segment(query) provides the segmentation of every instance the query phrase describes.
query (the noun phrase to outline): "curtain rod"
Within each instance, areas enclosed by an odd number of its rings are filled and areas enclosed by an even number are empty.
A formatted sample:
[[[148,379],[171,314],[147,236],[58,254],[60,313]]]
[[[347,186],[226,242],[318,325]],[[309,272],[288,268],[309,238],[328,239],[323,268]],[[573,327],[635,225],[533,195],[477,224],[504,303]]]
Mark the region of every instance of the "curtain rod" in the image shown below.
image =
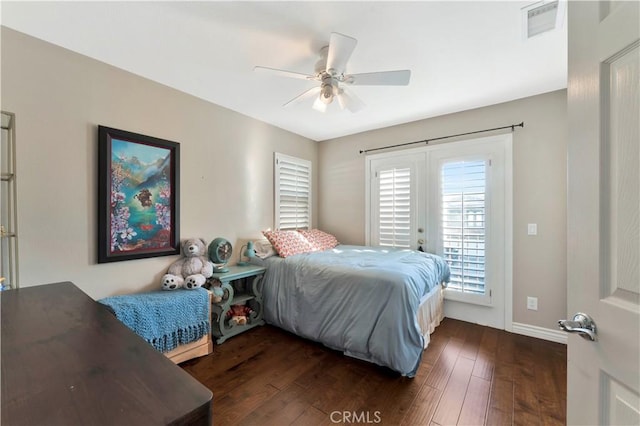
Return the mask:
[[[418,141],[399,144],[375,148],[364,150],[359,151],[360,154],[386,149],[399,147],[416,144],[422,143],[429,144],[429,142],[450,138],[474,134],[506,129],[510,128],[512,132],[515,131],[515,127],[520,127],[524,128],[524,122],[517,124],[513,124],[506,126],[463,133],[445,136]]]

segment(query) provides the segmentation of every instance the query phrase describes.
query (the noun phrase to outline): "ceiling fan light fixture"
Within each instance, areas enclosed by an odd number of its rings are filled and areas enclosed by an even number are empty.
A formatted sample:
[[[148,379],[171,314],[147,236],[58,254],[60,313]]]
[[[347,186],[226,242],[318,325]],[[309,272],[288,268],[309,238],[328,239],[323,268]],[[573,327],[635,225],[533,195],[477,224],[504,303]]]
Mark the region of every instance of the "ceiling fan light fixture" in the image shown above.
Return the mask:
[[[321,89],[320,98],[322,102],[328,105],[329,104],[333,101],[333,89],[332,85],[326,84],[324,84]]]
[[[353,93],[349,94],[346,90],[340,89],[337,95],[338,101],[340,105],[343,109],[345,108],[349,110],[354,113],[358,112],[364,108],[363,102]]]
[[[322,96],[318,96],[314,102],[313,107],[314,110],[325,113],[326,111],[328,105],[329,104],[324,102]]]

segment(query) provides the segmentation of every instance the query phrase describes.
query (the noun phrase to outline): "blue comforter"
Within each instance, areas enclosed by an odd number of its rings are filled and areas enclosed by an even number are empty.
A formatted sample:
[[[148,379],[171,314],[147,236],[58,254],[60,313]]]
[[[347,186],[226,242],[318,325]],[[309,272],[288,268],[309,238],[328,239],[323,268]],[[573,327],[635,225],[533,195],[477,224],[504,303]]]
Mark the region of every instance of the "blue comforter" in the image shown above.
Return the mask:
[[[267,267],[263,283],[264,317],[267,322],[309,339],[320,342],[331,348],[341,350],[347,355],[388,367],[410,377],[414,376],[420,361],[423,349],[423,338],[416,318],[421,299],[437,284],[449,281],[449,267],[441,257],[422,252],[389,248],[340,245],[331,250],[295,255],[287,258],[271,257],[264,260]]]

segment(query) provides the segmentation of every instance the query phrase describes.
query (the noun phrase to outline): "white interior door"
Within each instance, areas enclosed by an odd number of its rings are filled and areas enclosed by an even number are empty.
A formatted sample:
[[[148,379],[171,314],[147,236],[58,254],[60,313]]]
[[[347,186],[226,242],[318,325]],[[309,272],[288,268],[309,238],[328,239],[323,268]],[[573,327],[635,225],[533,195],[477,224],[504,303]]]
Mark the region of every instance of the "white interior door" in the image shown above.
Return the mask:
[[[568,93],[569,139],[568,164],[568,316],[583,312],[592,317],[597,327],[597,341],[590,341],[573,332],[568,339],[568,372],[567,423],[579,425],[611,424],[640,425],[640,221],[640,90],[640,2],[569,2],[569,70]]]

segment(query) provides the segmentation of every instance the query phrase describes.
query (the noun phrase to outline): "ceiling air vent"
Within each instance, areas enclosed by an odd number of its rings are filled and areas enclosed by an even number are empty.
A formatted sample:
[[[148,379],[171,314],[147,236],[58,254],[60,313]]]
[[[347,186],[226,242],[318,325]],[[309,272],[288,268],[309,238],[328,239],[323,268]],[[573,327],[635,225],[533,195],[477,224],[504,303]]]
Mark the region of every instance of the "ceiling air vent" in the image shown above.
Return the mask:
[[[536,2],[522,9],[523,15],[523,26],[524,38],[527,39],[552,30],[561,26],[563,15],[563,2],[555,1]]]

